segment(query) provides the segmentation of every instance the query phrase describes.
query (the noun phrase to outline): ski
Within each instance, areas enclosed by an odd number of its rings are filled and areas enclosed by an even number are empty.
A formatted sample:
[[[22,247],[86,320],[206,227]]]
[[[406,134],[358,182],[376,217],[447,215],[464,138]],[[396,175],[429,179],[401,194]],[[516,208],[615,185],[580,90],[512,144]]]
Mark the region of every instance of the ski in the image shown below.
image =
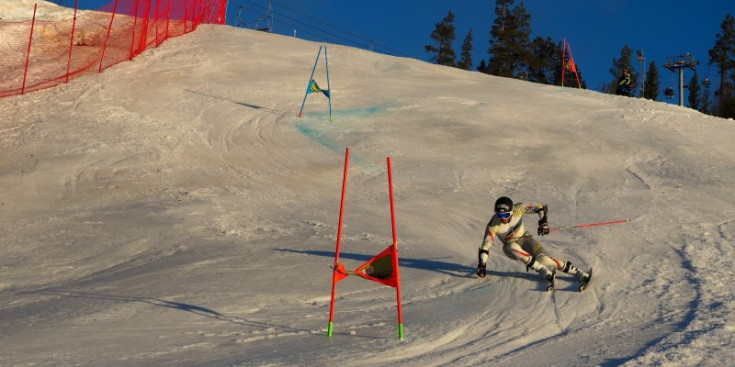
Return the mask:
[[[590,282],[591,282],[593,270],[594,269],[590,268],[588,273],[589,275],[589,277],[587,281],[582,283],[579,287],[579,291],[582,292],[586,290]]]

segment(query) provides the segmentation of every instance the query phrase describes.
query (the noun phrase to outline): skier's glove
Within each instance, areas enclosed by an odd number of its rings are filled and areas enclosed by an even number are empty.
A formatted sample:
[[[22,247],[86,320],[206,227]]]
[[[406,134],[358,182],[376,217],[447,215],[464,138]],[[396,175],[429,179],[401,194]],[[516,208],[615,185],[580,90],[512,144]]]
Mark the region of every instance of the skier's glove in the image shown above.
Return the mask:
[[[481,262],[478,264],[477,275],[481,278],[485,278],[486,276],[486,263]]]
[[[541,219],[543,220],[539,220],[538,225],[538,235],[542,236],[546,235],[550,233],[550,228],[547,222],[548,221]]]

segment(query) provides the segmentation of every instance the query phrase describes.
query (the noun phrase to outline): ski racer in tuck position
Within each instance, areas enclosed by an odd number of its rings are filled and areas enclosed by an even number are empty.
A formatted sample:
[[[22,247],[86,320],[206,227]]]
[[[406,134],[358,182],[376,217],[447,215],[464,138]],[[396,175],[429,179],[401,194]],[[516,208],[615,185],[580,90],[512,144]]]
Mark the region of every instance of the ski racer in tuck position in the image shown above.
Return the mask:
[[[508,197],[503,196],[497,199],[494,208],[494,214],[487,225],[482,244],[479,249],[477,275],[483,279],[486,275],[486,265],[492,243],[497,236],[503,244],[503,252],[508,257],[521,262],[526,265],[527,269],[531,269],[537,272],[553,285],[555,273],[548,268],[562,271],[576,277],[585,287],[590,279],[590,274],[573,265],[568,261],[554,258],[548,255],[543,247],[526,229],[523,223],[523,215],[537,213],[539,217],[537,234],[543,236],[550,233],[550,229],[547,219],[548,205],[533,205],[525,206],[521,203],[516,204]]]

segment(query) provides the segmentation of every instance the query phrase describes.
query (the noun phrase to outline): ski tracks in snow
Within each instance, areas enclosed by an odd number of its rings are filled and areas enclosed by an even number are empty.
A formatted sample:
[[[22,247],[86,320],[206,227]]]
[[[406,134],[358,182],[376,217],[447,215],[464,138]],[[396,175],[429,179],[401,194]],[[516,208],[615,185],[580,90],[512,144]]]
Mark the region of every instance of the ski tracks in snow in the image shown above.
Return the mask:
[[[696,297],[690,302],[686,316],[676,331],[633,360],[628,365],[722,366],[735,360],[735,351],[727,346],[735,345],[735,327],[731,321],[735,312],[735,301],[731,291],[733,275],[732,268],[732,260],[735,255],[735,247],[733,243],[735,236],[735,219],[717,224],[700,224],[698,228],[688,228],[693,235],[682,235],[682,247],[678,251],[682,259],[682,267],[688,271],[687,281],[696,292]],[[669,296],[677,297],[677,293]]]

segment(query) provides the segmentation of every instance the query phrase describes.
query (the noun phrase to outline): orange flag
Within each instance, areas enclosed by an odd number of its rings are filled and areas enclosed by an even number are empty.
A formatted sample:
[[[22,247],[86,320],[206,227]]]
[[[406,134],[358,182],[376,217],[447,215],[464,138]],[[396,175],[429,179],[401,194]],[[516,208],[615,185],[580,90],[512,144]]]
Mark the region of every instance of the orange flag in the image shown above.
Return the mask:
[[[378,282],[391,287],[397,287],[397,280],[396,275],[393,269],[393,257],[395,254],[395,246],[391,245],[385,250],[362,265],[355,270],[355,274],[366,279]]]
[[[349,276],[348,272],[345,268],[344,264],[340,263],[339,263],[336,268],[334,274],[335,282],[338,282]]]

